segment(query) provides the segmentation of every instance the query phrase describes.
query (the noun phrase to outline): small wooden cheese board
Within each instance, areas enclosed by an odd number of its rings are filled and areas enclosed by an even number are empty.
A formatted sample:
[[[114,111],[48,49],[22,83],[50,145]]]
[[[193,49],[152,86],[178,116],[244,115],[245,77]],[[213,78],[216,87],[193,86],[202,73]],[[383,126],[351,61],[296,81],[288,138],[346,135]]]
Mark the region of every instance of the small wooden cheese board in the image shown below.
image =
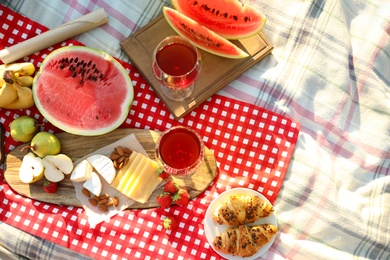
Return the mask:
[[[43,184],[46,178],[43,178],[37,182],[30,184],[26,184],[20,181],[19,174],[19,170],[23,157],[27,153],[29,149],[21,149],[27,145],[22,144],[9,153],[6,157],[4,176],[6,181],[13,190],[22,195],[36,200],[55,204],[80,207],[82,206],[76,195],[75,189],[69,175],[59,183],[57,192],[53,194],[48,194],[43,191]],[[118,129],[105,135],[97,136],[77,136],[63,132],[55,135],[61,140],[61,152],[69,156],[74,162],[93,152],[122,138],[133,133],[139,142],[147,152],[150,158],[155,159],[154,152],[155,144],[161,132],[147,130],[131,129]],[[209,187],[217,173],[216,161],[211,151],[206,146],[205,153],[205,159],[200,168],[191,176],[176,178],[175,179],[179,186],[185,187],[189,193],[191,199],[196,197]],[[157,207],[159,206],[156,201],[156,197],[162,192],[162,186],[154,191],[149,199],[146,203],[135,203],[128,207],[128,209],[141,209]]]

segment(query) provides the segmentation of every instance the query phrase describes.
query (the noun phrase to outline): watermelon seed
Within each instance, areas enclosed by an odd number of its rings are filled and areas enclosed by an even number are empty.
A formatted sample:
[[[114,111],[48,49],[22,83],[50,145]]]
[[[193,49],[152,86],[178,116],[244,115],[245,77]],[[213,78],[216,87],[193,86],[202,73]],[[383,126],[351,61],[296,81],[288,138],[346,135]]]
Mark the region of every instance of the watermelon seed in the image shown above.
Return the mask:
[[[209,11],[211,8],[206,5],[202,5],[202,8],[207,11]]]

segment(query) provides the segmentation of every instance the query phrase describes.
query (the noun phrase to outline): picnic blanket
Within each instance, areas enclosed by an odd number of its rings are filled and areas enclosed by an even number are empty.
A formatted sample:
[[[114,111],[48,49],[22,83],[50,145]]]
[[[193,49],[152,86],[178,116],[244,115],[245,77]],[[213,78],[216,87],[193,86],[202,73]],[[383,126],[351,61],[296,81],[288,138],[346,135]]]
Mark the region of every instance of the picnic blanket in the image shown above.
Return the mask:
[[[272,54],[268,56],[225,87],[218,94],[250,103],[290,118],[301,125],[298,142],[281,190],[274,204],[280,230],[272,247],[262,258],[267,259],[389,259],[390,167],[390,2],[377,0],[371,1],[325,1],[321,0],[295,1],[270,1],[246,0],[267,16],[267,23],[263,31],[274,47]],[[161,6],[170,6],[170,1],[49,1],[41,0],[17,1],[0,1],[18,12],[50,28],[102,7],[109,15],[110,20],[108,24],[75,38],[89,47],[101,49],[122,60],[129,61],[120,48],[119,42],[161,13]],[[2,231],[0,241],[8,239]],[[55,256],[55,252],[50,252],[50,256]]]

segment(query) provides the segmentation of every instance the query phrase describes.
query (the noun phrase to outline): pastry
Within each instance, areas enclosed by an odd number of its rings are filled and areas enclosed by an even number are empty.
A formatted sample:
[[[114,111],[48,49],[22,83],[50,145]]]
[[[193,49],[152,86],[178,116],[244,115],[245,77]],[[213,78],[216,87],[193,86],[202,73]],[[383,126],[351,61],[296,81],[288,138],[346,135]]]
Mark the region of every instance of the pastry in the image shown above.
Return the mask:
[[[264,224],[260,225],[251,226],[241,225],[237,227],[231,227],[221,234],[216,237],[213,242],[213,245],[215,249],[223,253],[232,255],[236,256],[247,257],[251,256],[257,253],[260,249],[263,246],[267,243],[274,237],[278,230],[276,226],[268,224]]]
[[[254,222],[260,218],[268,217],[273,211],[273,206],[269,203],[261,199],[260,197],[246,194],[237,194],[229,197],[229,198],[216,208],[212,215],[213,219],[219,224],[225,224],[229,226],[236,226]]]

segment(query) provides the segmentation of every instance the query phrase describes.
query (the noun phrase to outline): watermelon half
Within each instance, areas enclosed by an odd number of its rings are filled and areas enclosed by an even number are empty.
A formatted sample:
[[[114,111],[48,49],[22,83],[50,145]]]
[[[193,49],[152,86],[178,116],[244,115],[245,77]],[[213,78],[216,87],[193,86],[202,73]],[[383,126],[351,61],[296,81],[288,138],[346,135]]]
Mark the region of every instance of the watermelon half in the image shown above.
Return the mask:
[[[42,63],[34,79],[32,88],[34,101],[38,109],[49,122],[64,131],[72,134],[89,136],[105,134],[119,127],[126,119],[134,98],[134,92],[132,82],[128,74],[119,62],[106,53],[91,48],[80,46],[67,46],[54,51],[47,56]]]
[[[249,56],[248,54],[226,39],[220,36],[206,27],[201,25],[195,21],[188,17],[171,8],[167,7],[163,7],[163,14],[167,21],[174,30],[180,35],[188,39],[199,48],[216,55],[228,58],[232,58],[236,59],[245,58]]]
[[[176,10],[192,19],[223,37],[227,39],[238,39],[247,38],[260,32],[266,23],[266,17],[254,8],[247,4],[243,4],[238,0],[221,0],[217,1],[203,0],[172,0],[172,3]]]

